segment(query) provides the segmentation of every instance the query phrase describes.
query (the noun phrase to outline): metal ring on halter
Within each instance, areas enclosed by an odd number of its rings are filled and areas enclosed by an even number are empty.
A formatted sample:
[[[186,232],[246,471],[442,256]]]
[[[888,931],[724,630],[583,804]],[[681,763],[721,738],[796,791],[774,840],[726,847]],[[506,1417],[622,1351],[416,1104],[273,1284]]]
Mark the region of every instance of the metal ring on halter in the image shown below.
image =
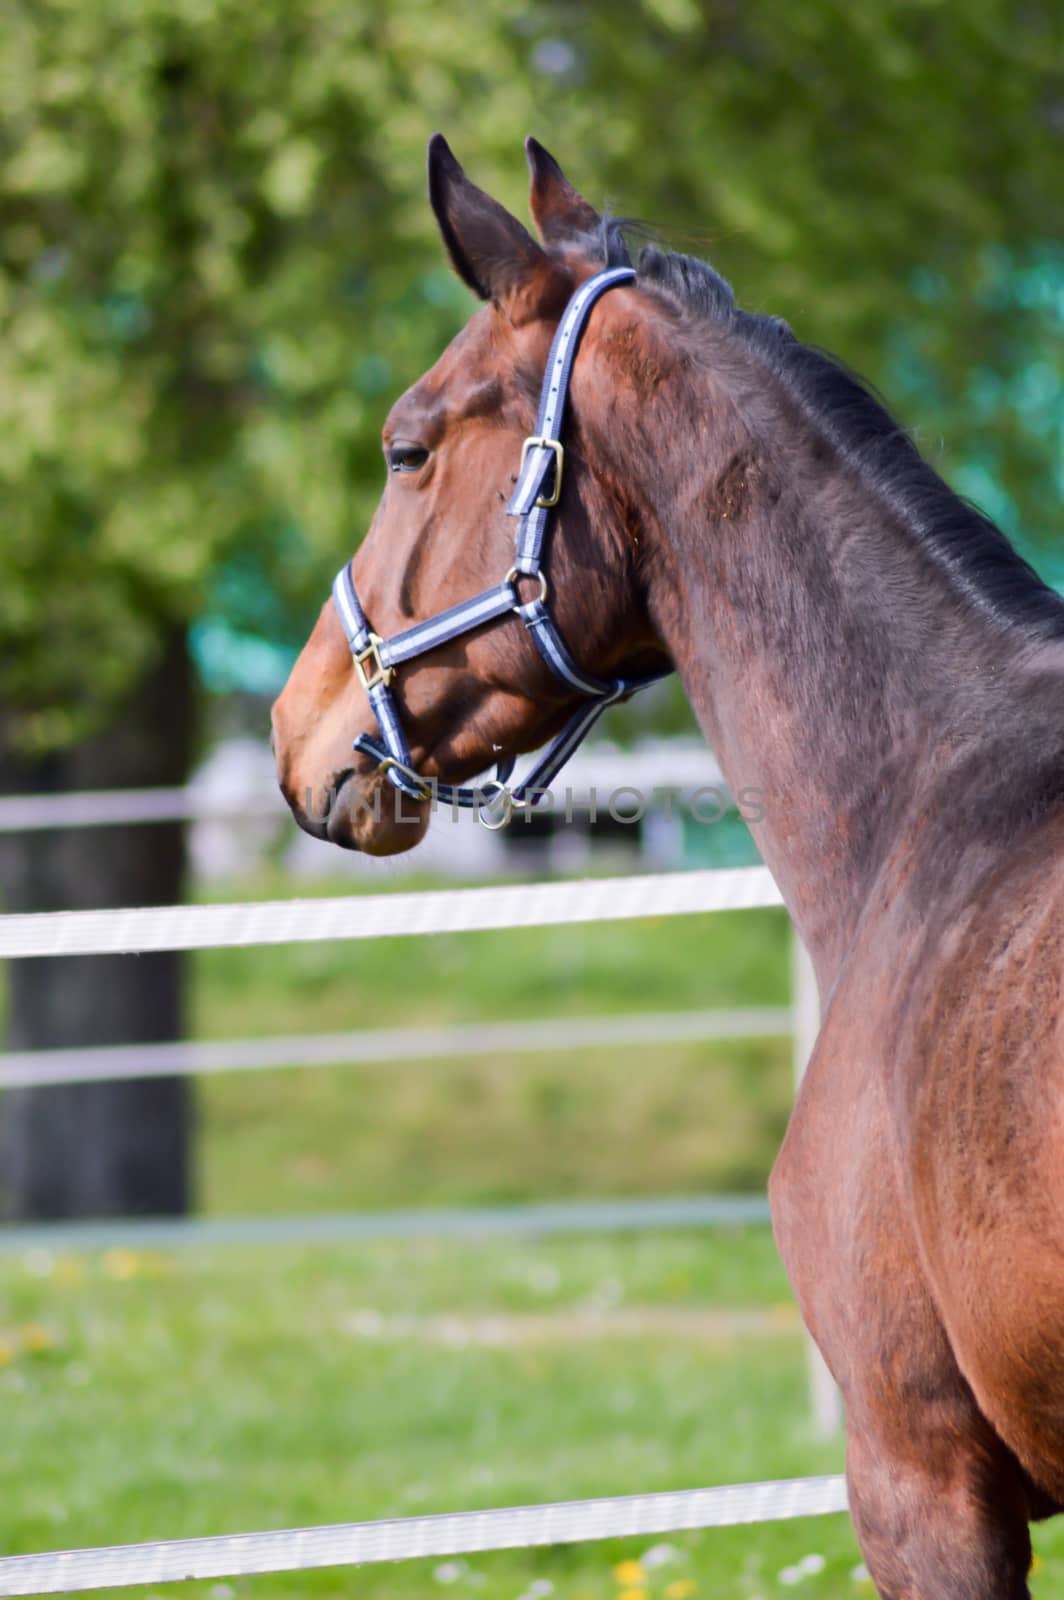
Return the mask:
[[[512,587],[520,576],[536,576],[540,584],[540,600],[544,605],[548,601],[549,595],[548,581],[544,572],[540,570],[534,574],[521,574],[516,566],[512,566],[509,570],[504,581]]]
[[[503,783],[493,783],[493,793],[485,799],[482,799],[476,808],[476,816],[479,823],[489,831],[500,831],[510,823],[515,806],[511,791]],[[505,797],[503,814],[498,821],[488,821],[484,806],[492,804],[501,797]]]
[[[387,756],[378,763],[378,773],[385,774],[390,769],[394,769],[420,789],[420,798],[426,800],[431,798],[433,793],[432,786],[424,777],[409,766],[391,756]]]

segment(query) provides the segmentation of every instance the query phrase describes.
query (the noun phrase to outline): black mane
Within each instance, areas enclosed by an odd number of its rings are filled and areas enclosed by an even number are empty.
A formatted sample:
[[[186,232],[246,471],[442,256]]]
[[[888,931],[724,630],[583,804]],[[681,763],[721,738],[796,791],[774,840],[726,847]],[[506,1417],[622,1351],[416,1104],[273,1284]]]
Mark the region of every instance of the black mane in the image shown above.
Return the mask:
[[[737,307],[730,285],[704,261],[649,245],[642,250],[638,262],[639,283],[679,313],[726,327],[767,367],[812,426],[828,441],[836,454],[948,575],[970,604],[999,624],[1018,625],[1033,638],[1064,637],[1064,600],[1048,587],[990,519],[950,488],[920,454],[911,437],[861,379],[828,353],[799,341],[782,319],[744,312]],[[608,217],[602,227],[603,256],[611,266],[628,260],[619,221]]]

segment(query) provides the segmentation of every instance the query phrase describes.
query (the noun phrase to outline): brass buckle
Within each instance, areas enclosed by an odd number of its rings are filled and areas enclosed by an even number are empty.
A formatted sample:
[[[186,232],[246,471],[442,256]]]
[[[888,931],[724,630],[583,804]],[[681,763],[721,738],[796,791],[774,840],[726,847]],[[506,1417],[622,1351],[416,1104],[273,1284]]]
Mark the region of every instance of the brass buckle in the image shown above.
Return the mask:
[[[367,692],[376,686],[388,686],[395,672],[395,667],[385,667],[379,654],[384,642],[376,633],[369,632],[369,642],[363,651],[353,653],[353,659],[363,687]],[[368,660],[374,664],[368,673],[365,664]]]
[[[555,459],[554,489],[550,495],[541,494],[535,501],[536,506],[548,509],[557,505],[560,498],[564,461],[564,450],[560,441],[538,436],[530,436],[523,441],[520,468],[523,473],[529,451],[533,448],[543,448],[553,452]]]

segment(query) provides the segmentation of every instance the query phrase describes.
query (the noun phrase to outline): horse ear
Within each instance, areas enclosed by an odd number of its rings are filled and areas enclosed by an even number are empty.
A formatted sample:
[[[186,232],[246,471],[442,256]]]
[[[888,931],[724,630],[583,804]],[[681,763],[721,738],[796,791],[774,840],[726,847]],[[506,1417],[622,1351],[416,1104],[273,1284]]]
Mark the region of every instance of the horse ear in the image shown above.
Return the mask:
[[[569,184],[557,162],[537,140],[530,136],[524,141],[530,172],[530,209],[545,244],[561,244],[575,235],[594,233],[601,220],[594,208]]]
[[[503,302],[523,286],[548,263],[544,252],[518,220],[470,181],[443,136],[436,132],[428,143],[429,196],[442,236],[456,272],[481,299]]]

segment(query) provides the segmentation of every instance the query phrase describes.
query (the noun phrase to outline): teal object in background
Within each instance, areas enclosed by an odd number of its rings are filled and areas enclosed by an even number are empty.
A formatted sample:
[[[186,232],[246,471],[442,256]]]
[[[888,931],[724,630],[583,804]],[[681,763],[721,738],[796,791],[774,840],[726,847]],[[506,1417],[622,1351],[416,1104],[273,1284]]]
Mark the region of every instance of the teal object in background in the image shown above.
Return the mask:
[[[686,868],[714,868],[756,865],[761,862],[761,857],[751,832],[736,810],[731,808],[717,822],[702,821],[687,810],[681,811],[682,866]]]

